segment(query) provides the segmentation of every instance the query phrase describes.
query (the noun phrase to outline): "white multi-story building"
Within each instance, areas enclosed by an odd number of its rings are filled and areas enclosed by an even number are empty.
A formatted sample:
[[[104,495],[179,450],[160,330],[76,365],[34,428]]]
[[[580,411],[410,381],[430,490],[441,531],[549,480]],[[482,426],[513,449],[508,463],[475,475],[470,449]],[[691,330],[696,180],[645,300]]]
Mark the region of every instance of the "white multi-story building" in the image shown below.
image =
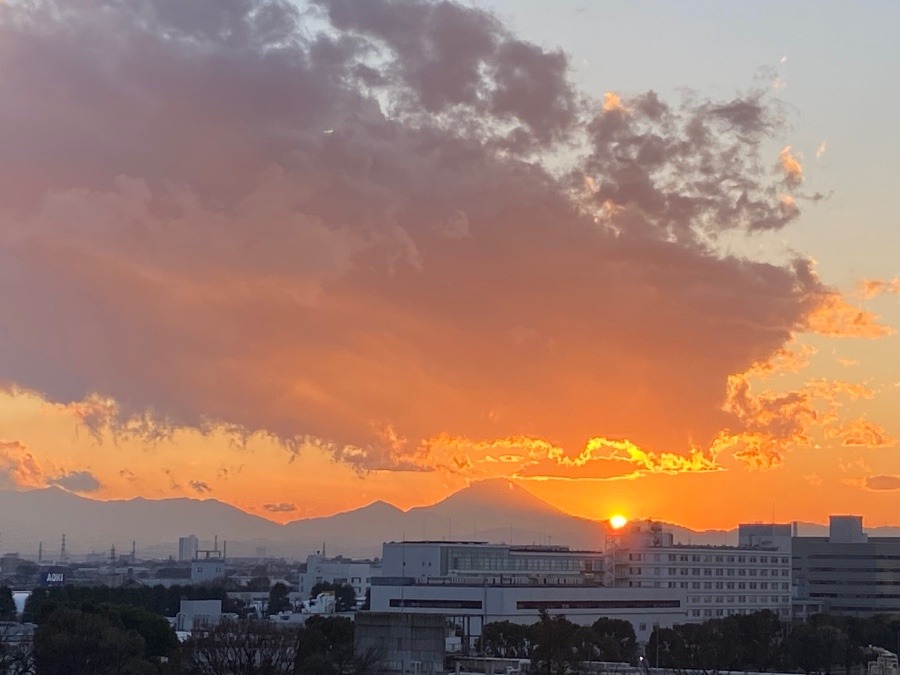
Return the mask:
[[[341,557],[327,558],[318,552],[307,556],[306,571],[299,574],[299,591],[302,598],[308,599],[316,584],[324,582],[341,585],[347,584],[353,587],[358,599],[364,598],[371,585],[373,577],[381,576],[382,569],[381,562],[377,560],[352,560]]]
[[[664,532],[658,523],[634,524],[615,536],[608,538],[608,552],[614,563],[614,583],[617,588],[641,588],[678,590],[686,594],[687,621],[696,622],[738,614],[749,614],[768,609],[784,620],[791,618],[792,600],[790,534],[788,529],[787,550],[780,549],[781,540],[768,546],[758,541],[751,544],[749,540],[738,547],[715,546],[675,545],[671,532]]]
[[[469,638],[478,637],[485,623],[507,620],[525,624],[536,623],[542,610],[589,626],[600,617],[622,618],[631,622],[640,641],[647,641],[655,625],[666,627],[686,621],[686,593],[678,588],[616,588],[605,585],[607,561],[606,553],[594,551],[574,551],[562,546],[513,546],[480,542],[386,542],[383,551],[383,575],[372,582],[371,611],[425,614],[442,614],[462,622]]]

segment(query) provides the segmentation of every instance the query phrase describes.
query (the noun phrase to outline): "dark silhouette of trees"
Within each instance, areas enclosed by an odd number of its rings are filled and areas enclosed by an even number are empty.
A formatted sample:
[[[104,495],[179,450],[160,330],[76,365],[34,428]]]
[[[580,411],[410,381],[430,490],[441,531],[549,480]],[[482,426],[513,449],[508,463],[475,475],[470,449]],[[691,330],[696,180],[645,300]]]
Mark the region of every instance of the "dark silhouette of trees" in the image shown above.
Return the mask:
[[[603,617],[597,620],[592,626],[593,631],[600,637],[599,645],[603,661],[612,661],[633,662],[637,655],[637,641],[633,626],[629,621],[622,619],[616,619]]]
[[[530,655],[529,626],[508,621],[488,623],[484,625],[480,641],[480,647],[487,655],[498,657],[516,657],[523,658]]]
[[[134,630],[127,630],[107,616],[68,608],[61,608],[54,611],[38,628],[35,635],[34,652],[37,669],[41,675],[134,675],[157,672],[155,666],[145,658],[145,640]]]
[[[335,593],[336,611],[341,612],[352,611],[356,606],[356,594],[354,588],[348,584],[334,584],[327,582],[319,582],[312,587],[310,594],[311,599],[316,598],[318,594],[331,591]]]
[[[543,610],[538,621],[530,627],[530,637],[533,644],[531,662],[535,671],[549,675],[566,673],[570,668],[576,670],[580,661],[579,646],[579,627],[561,615],[551,615]]]
[[[289,597],[290,589],[285,584],[277,583],[270,588],[267,606],[267,612],[269,615],[276,614],[280,612],[290,610],[292,607]]]
[[[27,641],[23,642],[21,633],[23,626],[10,622],[0,622],[0,673],[7,675],[35,675],[35,668],[33,650]]]
[[[344,617],[326,617],[316,616],[310,618],[305,626],[284,626],[265,621],[226,621],[192,637],[184,643],[175,663],[176,671],[201,675],[360,675],[376,672],[377,654],[355,655],[353,649],[353,623]]]
[[[7,586],[0,586],[0,621],[15,621],[17,617],[17,612],[11,589]]]

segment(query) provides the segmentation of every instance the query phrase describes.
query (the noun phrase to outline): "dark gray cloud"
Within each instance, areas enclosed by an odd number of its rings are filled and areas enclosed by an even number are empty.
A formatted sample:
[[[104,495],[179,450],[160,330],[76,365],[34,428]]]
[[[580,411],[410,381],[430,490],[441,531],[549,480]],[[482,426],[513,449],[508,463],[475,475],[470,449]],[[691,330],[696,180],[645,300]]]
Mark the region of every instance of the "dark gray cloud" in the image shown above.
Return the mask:
[[[892,475],[874,475],[866,478],[866,486],[869,490],[882,491],[887,491],[900,490],[900,476]]]
[[[598,112],[568,81],[566,56],[515,38],[492,14],[448,2],[319,0],[315,4],[322,31],[293,5],[279,0],[122,0],[115,2],[74,1],[0,5],[0,142],[7,171],[0,192],[0,379],[66,403],[98,394],[117,403],[92,408],[85,419],[153,438],[180,425],[272,434],[294,449],[313,443],[358,468],[420,469],[419,441],[441,433],[482,438],[537,434],[576,451],[589,436],[627,437],[651,447],[676,449],[708,439],[731,418],[721,410],[726,377],[779,349],[824,291],[805,260],[785,267],[721,254],[713,245],[717,232],[778,229],[797,215],[780,197],[784,186],[772,160],[760,161],[762,141],[779,127],[770,102],[758,92],[724,102],[692,101],[673,107],[651,92]],[[571,158],[563,179],[540,163],[540,150]]]
[[[66,472],[65,473],[47,480],[48,485],[54,485],[65,489],[72,492],[93,492],[100,489],[102,486],[100,482],[90,471],[84,470]]]
[[[293,512],[297,510],[297,506],[293,503],[283,502],[278,503],[267,503],[262,506],[267,511],[275,513]]]
[[[191,480],[189,483],[189,487],[198,493],[203,494],[208,493],[212,491],[212,489],[207,482],[203,481],[195,480]]]

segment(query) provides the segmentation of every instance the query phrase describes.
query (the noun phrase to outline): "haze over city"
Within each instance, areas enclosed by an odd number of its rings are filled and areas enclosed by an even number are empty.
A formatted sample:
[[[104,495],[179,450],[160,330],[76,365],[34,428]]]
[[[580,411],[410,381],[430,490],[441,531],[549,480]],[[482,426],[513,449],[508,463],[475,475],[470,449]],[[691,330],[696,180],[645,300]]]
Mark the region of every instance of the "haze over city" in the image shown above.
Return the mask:
[[[900,406],[900,234],[895,189],[900,182],[898,4],[822,2],[648,5],[624,2],[497,0],[460,3],[417,0],[240,0],[116,2],[6,0],[0,11],[0,490],[21,491],[55,487],[93,500],[211,498],[279,523],[348,511],[381,500],[405,509],[432,504],[479,480],[506,479],[566,513],[593,520],[655,518],[695,529],[732,528],[739,522],[826,522],[829,514],[859,513],[867,526],[898,525]]]

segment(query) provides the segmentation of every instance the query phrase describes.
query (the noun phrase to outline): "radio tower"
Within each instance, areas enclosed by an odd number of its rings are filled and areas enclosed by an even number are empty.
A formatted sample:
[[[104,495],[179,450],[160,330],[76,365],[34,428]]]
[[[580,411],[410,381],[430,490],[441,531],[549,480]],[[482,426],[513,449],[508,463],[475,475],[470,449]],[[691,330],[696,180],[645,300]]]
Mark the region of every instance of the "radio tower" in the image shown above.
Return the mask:
[[[67,558],[66,547],[66,535],[62,533],[61,541],[60,562],[66,562]]]

